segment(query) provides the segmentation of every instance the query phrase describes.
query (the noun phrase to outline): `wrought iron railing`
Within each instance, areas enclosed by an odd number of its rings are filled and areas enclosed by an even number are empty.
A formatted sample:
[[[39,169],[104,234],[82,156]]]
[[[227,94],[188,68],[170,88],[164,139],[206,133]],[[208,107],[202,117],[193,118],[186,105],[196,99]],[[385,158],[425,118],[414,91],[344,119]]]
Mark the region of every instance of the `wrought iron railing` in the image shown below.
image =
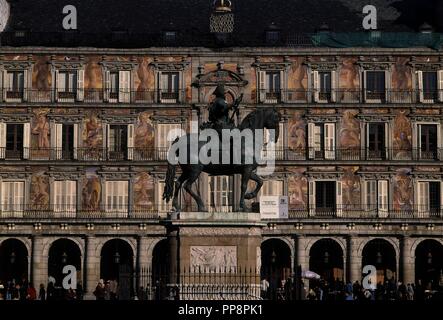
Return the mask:
[[[56,89],[33,89],[27,88],[13,91],[5,88],[2,88],[0,94],[3,103],[18,103],[22,102],[33,103],[55,103],[59,104],[70,103],[94,103],[117,104],[140,104],[147,103],[170,104],[179,104],[186,103],[186,90],[182,89],[178,90],[149,90],[145,89],[133,90],[122,90],[112,91],[107,89],[95,88],[90,88],[72,89],[68,91],[60,91]]]
[[[261,152],[257,154],[262,161],[270,160],[283,161],[328,161],[332,160],[345,161],[401,161],[399,162],[417,161],[430,162],[443,160],[443,148],[423,149],[416,149],[380,148],[377,150],[357,148],[335,148],[331,149],[314,147],[310,148],[297,148],[276,147],[272,148],[264,148]],[[85,147],[65,149],[67,148],[24,148],[19,150],[2,147],[0,150],[0,160],[24,160],[47,161],[65,160],[80,161],[168,161],[169,149],[165,147],[149,148],[118,148],[114,147],[110,148]]]
[[[312,89],[288,89],[274,90],[262,89],[258,90],[258,102],[266,104],[293,103],[331,104],[338,104],[372,103],[395,104],[420,104],[443,103],[443,90],[439,89],[428,91],[415,89],[407,90],[387,89],[383,91],[373,91],[361,89],[347,88],[342,88],[325,91]]]
[[[171,204],[162,203],[144,204],[121,204],[117,205],[99,204],[92,207],[88,204],[38,204],[6,203],[0,205],[0,218],[5,219],[116,219],[149,219],[153,220],[167,218],[173,211]],[[391,219],[443,219],[443,205],[411,205],[407,207],[402,207],[392,204],[382,207],[376,204],[370,205],[363,204],[345,205],[336,205],[332,204],[323,206],[290,204],[288,219]],[[231,205],[217,206],[207,204],[207,208],[209,212],[227,213],[239,211],[236,207]],[[198,207],[193,203],[183,203],[181,212],[198,212]],[[254,210],[258,211],[259,206],[255,206]]]

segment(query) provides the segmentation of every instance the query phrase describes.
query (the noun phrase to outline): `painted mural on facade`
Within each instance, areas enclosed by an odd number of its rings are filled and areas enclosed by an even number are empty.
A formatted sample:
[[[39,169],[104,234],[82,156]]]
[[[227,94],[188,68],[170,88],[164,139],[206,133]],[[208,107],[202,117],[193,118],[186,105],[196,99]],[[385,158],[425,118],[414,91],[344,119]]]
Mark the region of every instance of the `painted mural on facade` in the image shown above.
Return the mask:
[[[155,195],[154,190],[154,181],[153,177],[146,172],[141,172],[137,174],[134,183],[134,210],[149,210],[154,208],[155,201],[154,200]]]
[[[102,190],[100,178],[96,175],[96,168],[88,168],[86,172],[83,183],[82,194],[82,206],[83,210],[91,211],[92,210],[99,210],[101,201],[101,192]]]
[[[153,149],[155,145],[154,134],[155,134],[154,130],[154,126],[151,119],[151,112],[144,112],[139,114],[135,128],[134,137],[135,137],[134,141],[134,145],[138,152],[145,151],[149,151],[149,149]]]
[[[288,186],[289,210],[307,210],[308,206],[308,181],[306,175],[305,177],[306,168],[295,168],[291,170],[291,174],[288,180]]]
[[[303,63],[305,62],[304,58],[297,57],[292,59],[292,63],[288,75],[288,92],[293,94],[292,96],[292,100],[300,101],[306,100],[306,90],[308,89],[307,66]]]
[[[51,87],[51,68],[49,62],[49,56],[35,56],[35,62],[33,71],[32,76],[32,85],[33,89],[40,90],[48,93],[39,93],[40,95],[47,94],[47,98],[49,99],[50,95],[49,91]]]
[[[31,121],[31,158],[48,158],[50,151],[50,126],[47,117],[48,112],[49,114],[49,109],[38,109],[33,111],[33,117]]]
[[[359,167],[343,167],[344,173],[342,177],[342,198],[343,210],[347,210],[351,211],[355,210],[359,210],[361,201],[361,184],[359,175],[357,173]]]
[[[410,121],[406,115],[406,111],[399,111],[394,119],[393,124],[393,155],[395,159],[411,159],[412,141],[412,126]]]
[[[345,158],[357,158],[361,147],[361,137],[360,122],[356,118],[357,112],[353,110],[348,110],[343,113],[340,124],[339,135],[339,141],[341,156]]]
[[[396,170],[396,174],[393,178],[393,209],[401,211],[412,211],[413,207],[413,199],[414,195],[413,186],[413,181],[411,175],[411,169],[407,168],[404,168]]]
[[[399,95],[404,93],[400,91],[411,90],[412,88],[412,75],[411,68],[408,64],[410,60],[408,57],[398,57],[395,61],[393,68],[392,77],[392,89],[397,90]],[[406,98],[406,93],[405,91],[403,98]],[[397,91],[395,91],[394,94],[397,95]]]
[[[306,122],[303,118],[303,115],[299,112],[295,112],[288,122],[288,149],[294,152],[298,155],[302,157],[305,155],[306,145]]]
[[[359,81],[360,83],[359,76],[359,70],[356,64],[357,58],[343,58],[342,65],[340,69],[339,76],[339,85],[340,91],[339,96],[340,100],[353,101],[359,101],[359,86],[360,88]]]
[[[103,147],[103,131],[102,124],[95,113],[91,112],[85,117],[83,125],[84,125],[83,134],[83,148],[98,149]]]
[[[40,170],[42,171],[37,171],[33,174],[31,178],[30,191],[30,201],[31,209],[38,210],[48,210],[50,202],[49,187],[49,177],[45,174],[45,170]]]

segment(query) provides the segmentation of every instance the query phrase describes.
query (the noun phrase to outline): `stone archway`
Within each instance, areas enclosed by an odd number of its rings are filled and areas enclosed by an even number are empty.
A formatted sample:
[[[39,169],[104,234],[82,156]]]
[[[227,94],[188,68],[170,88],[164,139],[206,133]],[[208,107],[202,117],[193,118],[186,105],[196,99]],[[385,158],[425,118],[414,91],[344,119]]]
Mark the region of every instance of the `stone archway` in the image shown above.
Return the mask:
[[[274,300],[277,298],[277,290],[282,287],[282,281],[285,281],[291,277],[291,251],[289,246],[283,240],[272,238],[264,241],[261,245],[261,268],[260,273],[262,279],[266,279],[269,283],[269,295],[265,298],[270,298]]]
[[[415,284],[421,283],[422,286],[427,289],[436,289],[439,285],[440,281],[443,281],[443,245],[436,240],[431,239],[427,239],[420,242],[417,246],[415,250]]]
[[[21,283],[25,280],[29,280],[28,273],[28,251],[25,244],[21,241],[17,239],[8,239],[0,243],[0,282],[6,285],[8,281],[15,281],[15,283]]]
[[[77,284],[82,281],[82,257],[81,250],[77,243],[72,240],[65,238],[56,240],[51,244],[48,255],[48,276],[55,281],[55,287],[62,287],[62,282],[65,276],[63,273],[63,268],[67,265],[71,265],[75,267],[77,271]]]
[[[368,265],[372,265],[376,267],[377,271],[377,283],[386,283],[387,281],[391,284],[395,284],[397,277],[398,279],[397,266],[397,258],[396,251],[393,245],[388,241],[384,239],[377,239],[379,238],[368,241],[363,248],[362,255],[362,267]]]
[[[338,242],[330,238],[324,238],[326,239],[321,239],[315,242],[312,246],[309,253],[310,260],[309,261],[309,266],[310,270],[320,275],[322,280],[329,285],[339,281],[344,281],[344,253],[342,248]]]
[[[118,286],[116,290],[117,291],[112,293],[121,300],[129,300],[134,294],[134,253],[130,244],[124,240],[120,239],[113,239],[106,242],[101,249],[100,268],[100,279],[102,279],[106,285],[114,286],[114,282],[118,282]]]

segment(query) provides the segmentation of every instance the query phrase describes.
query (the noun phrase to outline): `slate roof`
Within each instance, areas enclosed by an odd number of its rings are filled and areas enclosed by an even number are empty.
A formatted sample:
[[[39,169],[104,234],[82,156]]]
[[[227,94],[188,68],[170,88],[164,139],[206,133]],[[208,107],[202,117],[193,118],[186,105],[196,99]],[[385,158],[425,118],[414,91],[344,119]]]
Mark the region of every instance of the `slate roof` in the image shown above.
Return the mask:
[[[177,31],[179,36],[183,36],[183,45],[204,45],[213,41],[213,36],[209,34],[209,19],[212,9],[212,0],[8,0],[11,4],[11,15],[1,44],[5,45],[12,41],[9,33],[18,30],[26,31],[28,36],[16,45],[34,44],[39,45],[61,45],[116,46],[114,31],[127,31],[126,45],[148,46],[160,41],[162,32],[169,30]],[[272,23],[286,37],[298,37],[297,35],[315,32],[325,23],[333,32],[345,32],[362,31],[362,16],[361,10],[365,4],[373,4],[377,7],[379,19],[378,28],[383,31],[417,31],[420,25],[427,21],[437,31],[443,32],[443,0],[232,0],[235,19],[234,33],[231,37],[240,44],[248,38],[246,45],[263,40],[265,31]],[[63,7],[69,4],[76,6],[78,13],[78,34],[66,39],[66,31],[62,30]],[[301,37],[300,42],[306,41]]]

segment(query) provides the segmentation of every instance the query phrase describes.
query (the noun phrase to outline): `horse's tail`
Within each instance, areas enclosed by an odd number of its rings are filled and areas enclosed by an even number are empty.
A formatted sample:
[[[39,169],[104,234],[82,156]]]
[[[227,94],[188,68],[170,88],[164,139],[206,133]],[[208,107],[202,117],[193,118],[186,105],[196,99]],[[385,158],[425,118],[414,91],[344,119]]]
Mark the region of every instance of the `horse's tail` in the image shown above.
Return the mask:
[[[166,175],[164,191],[163,196],[163,198],[168,204],[173,195],[174,189],[174,184],[176,169],[175,165],[168,163],[168,165]]]

